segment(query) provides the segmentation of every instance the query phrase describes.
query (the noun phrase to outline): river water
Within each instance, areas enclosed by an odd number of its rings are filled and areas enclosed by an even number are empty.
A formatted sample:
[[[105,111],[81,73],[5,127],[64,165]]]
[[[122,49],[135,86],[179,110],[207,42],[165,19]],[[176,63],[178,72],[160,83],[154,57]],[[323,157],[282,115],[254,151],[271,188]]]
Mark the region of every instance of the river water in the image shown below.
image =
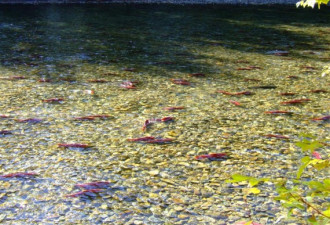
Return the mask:
[[[232,224],[236,222],[252,220],[264,224],[304,223],[298,211],[296,218],[286,220],[286,210],[271,198],[275,195],[273,183],[262,183],[260,195],[244,195],[245,184],[233,185],[224,182],[236,173],[263,178],[293,177],[303,153],[295,145],[301,133],[309,133],[321,139],[328,138],[329,122],[311,119],[329,115],[329,75],[324,71],[329,67],[330,15],[327,10],[298,10],[294,6],[252,7],[215,6],[104,5],[17,6],[0,6],[0,116],[0,131],[9,131],[0,135],[0,175],[21,172],[37,172],[37,176],[21,178],[0,178],[0,219],[2,224]],[[96,181],[110,182],[98,193],[84,192],[77,197],[69,195],[84,190],[74,185]],[[226,153],[229,158],[221,160],[195,160],[196,156],[210,153]],[[172,139],[162,144],[133,142],[126,140],[146,136],[158,139]],[[74,144],[89,145],[89,148],[72,147],[64,148],[57,144]],[[309,99],[300,104],[283,104],[293,99]],[[287,111],[291,114],[268,114],[264,112],[276,110]],[[322,147],[319,152],[324,159],[330,153]],[[286,139],[266,136],[270,135],[285,135]],[[165,107],[183,107],[170,112]],[[164,121],[166,117],[173,117],[171,121]],[[243,95],[248,91],[254,95]],[[282,93],[295,93],[289,96]]]

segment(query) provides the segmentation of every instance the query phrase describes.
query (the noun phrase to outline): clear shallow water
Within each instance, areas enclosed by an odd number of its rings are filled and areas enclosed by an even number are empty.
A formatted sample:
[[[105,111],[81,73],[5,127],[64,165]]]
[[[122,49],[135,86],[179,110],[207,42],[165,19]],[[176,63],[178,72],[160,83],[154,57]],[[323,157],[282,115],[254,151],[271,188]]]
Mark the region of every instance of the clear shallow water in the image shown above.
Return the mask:
[[[0,130],[10,130],[13,134],[0,136],[0,174],[29,171],[41,174],[33,179],[4,179],[0,181],[2,222],[19,224],[36,223],[92,223],[140,224],[182,223],[229,224],[248,217],[265,224],[271,224],[283,214],[279,205],[272,201],[272,185],[264,185],[267,192],[257,197],[250,196],[248,203],[244,202],[240,187],[233,190],[223,181],[235,172],[253,176],[292,177],[301,154],[294,144],[301,132],[314,134],[321,138],[328,138],[329,123],[310,121],[315,117],[329,115],[328,93],[311,93],[310,90],[320,89],[329,91],[329,76],[321,76],[323,69],[329,66],[329,13],[325,11],[300,10],[288,7],[254,7],[250,8],[145,6],[71,6],[0,6],[0,78],[1,98],[0,113],[11,117],[0,119]],[[78,191],[74,184],[103,180],[114,184],[97,197],[89,199],[69,198],[64,196]],[[161,145],[130,143],[125,139],[149,136],[175,139],[175,143]],[[212,152],[227,152],[231,158],[225,161],[207,162],[194,161],[194,156]],[[143,133],[142,127],[146,119],[167,117],[175,117],[174,122],[153,124]],[[86,150],[58,148],[58,143],[85,143],[93,146]],[[77,121],[72,118],[107,113],[109,118],[90,121]],[[302,105],[281,105],[282,100],[308,98],[312,100]],[[252,91],[252,96],[228,96],[216,92],[218,89],[231,92]],[[139,81],[135,89],[124,89],[119,85],[126,80]],[[289,110],[293,115],[268,115],[263,112],[271,110]],[[279,134],[289,136],[289,140],[267,139],[264,134]],[[184,86],[173,84],[170,79],[188,79],[192,85]],[[17,119],[41,118],[41,123],[18,123]],[[277,56],[266,53],[275,50],[289,51],[289,56]],[[184,110],[170,112],[162,109],[169,106],[184,106]],[[64,98],[62,103],[48,103],[42,101],[51,98]],[[259,85],[275,85],[276,89],[253,89]],[[206,77],[190,77],[188,73],[204,73]],[[279,96],[284,92],[296,92],[294,97]],[[242,108],[231,104],[229,100],[240,101]],[[251,70],[240,70],[249,66],[261,67]],[[105,79],[105,83],[92,83],[96,79]],[[14,76],[23,76],[27,79],[7,79]],[[324,148],[319,151],[325,157],[329,154]],[[37,82],[43,78],[52,82]],[[124,69],[134,68],[133,73]]]

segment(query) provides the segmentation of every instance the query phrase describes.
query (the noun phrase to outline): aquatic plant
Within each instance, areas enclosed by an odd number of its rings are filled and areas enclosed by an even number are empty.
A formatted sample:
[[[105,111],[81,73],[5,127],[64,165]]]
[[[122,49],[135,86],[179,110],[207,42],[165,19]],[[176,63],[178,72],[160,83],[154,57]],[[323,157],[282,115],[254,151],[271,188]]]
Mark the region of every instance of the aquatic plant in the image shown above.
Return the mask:
[[[312,168],[315,173],[324,169],[329,169],[330,165],[330,161],[327,159],[322,159],[321,155],[315,150],[326,145],[323,140],[317,140],[316,137],[308,134],[302,134],[299,136],[303,139],[295,144],[302,150],[302,154],[309,153],[300,160],[301,163],[296,172],[296,179],[290,179],[286,177],[276,178],[278,179],[266,178],[258,178],[236,174],[232,175],[232,179],[225,181],[229,183],[240,182],[244,181],[248,183],[248,187],[243,189],[245,197],[250,194],[258,194],[262,191],[256,186],[262,182],[269,182],[274,183],[278,194],[274,199],[281,202],[283,207],[288,208],[288,219],[292,215],[299,216],[307,220],[308,223],[313,225],[322,224],[329,224],[330,220],[330,204],[327,200],[330,192],[330,178],[318,179],[313,173],[308,176],[303,174],[306,170],[307,167],[310,173]]]

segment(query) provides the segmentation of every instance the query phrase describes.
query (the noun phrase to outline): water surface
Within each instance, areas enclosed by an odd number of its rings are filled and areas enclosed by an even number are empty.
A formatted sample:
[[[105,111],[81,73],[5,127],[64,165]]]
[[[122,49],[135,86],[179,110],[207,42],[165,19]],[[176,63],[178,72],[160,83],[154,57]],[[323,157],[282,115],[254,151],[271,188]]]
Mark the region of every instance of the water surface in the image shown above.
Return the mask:
[[[293,7],[175,6],[107,5],[0,6],[0,114],[10,116],[0,119],[0,130],[11,130],[12,134],[0,136],[0,174],[19,172],[35,172],[40,175],[32,179],[4,179],[0,181],[1,222],[7,224],[77,224],[104,224],[229,224],[242,220],[252,220],[271,225],[286,212],[272,199],[274,187],[269,183],[262,186],[266,191],[258,196],[249,196],[247,201],[243,200],[242,186],[232,187],[224,182],[234,173],[263,177],[293,177],[301,154],[294,144],[300,133],[310,133],[321,138],[327,138],[330,123],[313,121],[312,118],[330,115],[328,93],[312,93],[311,89],[329,91],[329,75],[321,75],[329,65],[330,19],[328,9],[317,11],[297,9]],[[65,196],[80,190],[74,184],[94,181],[109,181],[114,184],[95,198],[69,198]],[[132,143],[126,139],[144,136],[174,139],[174,143],[160,145]],[[222,161],[198,161],[193,158],[198,155],[225,152],[231,157]],[[58,148],[58,143],[81,143],[93,145],[86,150]],[[157,122],[142,131],[145,120],[173,116],[174,122]],[[252,91],[254,95],[230,96],[218,93],[218,89],[230,92]],[[110,117],[86,121],[74,120],[75,117],[106,114]],[[309,98],[309,103],[295,105],[282,105],[283,101]],[[264,113],[271,110],[289,110],[293,115],[270,115]],[[138,81],[135,89],[125,89],[120,85],[127,80]],[[288,140],[266,138],[267,133],[289,136]],[[170,79],[185,79],[192,83],[186,86],[174,84]],[[19,123],[18,119],[41,118],[40,123]],[[163,108],[180,105],[185,109],[171,112]],[[42,101],[51,98],[64,98],[61,103],[50,103]],[[281,219],[281,224],[302,222],[298,218],[290,220]],[[288,56],[273,55],[274,51],[288,51]],[[189,77],[190,73],[203,73],[206,77]],[[282,96],[278,94],[294,91],[295,96]],[[230,101],[239,101],[241,106],[233,105]],[[326,158],[326,148],[319,151]],[[276,86],[270,89],[254,86]]]

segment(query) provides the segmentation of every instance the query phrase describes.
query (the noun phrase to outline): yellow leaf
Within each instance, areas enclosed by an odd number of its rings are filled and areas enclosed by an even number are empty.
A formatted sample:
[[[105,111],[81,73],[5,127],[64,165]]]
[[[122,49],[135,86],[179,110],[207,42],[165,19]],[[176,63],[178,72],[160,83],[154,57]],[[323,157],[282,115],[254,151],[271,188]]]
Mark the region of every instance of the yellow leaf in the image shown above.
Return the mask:
[[[330,217],[330,206],[327,210],[323,211],[323,214],[328,217]]]
[[[248,193],[259,194],[260,192],[261,191],[257,188],[249,188]]]

